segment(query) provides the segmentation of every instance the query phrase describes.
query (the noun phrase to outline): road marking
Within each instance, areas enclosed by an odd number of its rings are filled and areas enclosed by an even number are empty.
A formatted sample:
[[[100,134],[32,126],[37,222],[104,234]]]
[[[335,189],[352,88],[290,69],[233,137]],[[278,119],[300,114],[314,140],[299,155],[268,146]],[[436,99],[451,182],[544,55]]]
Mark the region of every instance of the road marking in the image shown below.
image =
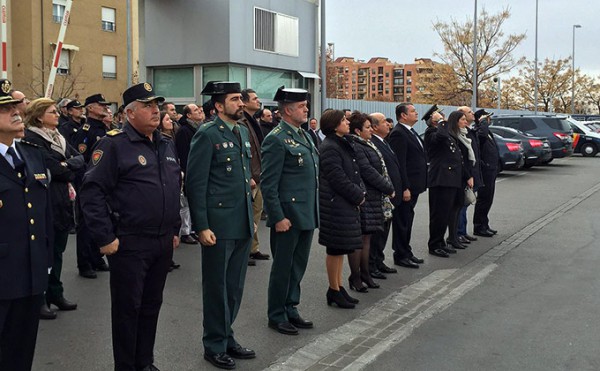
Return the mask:
[[[417,328],[435,315],[443,311],[468,292],[479,285],[498,265],[498,260],[540,230],[600,190],[600,182],[586,191],[571,199],[523,228],[460,269],[437,270],[415,283],[381,300],[359,317],[335,329],[320,335],[311,342],[287,356],[280,358],[267,369],[276,371],[303,370],[362,370],[379,356],[407,338]]]

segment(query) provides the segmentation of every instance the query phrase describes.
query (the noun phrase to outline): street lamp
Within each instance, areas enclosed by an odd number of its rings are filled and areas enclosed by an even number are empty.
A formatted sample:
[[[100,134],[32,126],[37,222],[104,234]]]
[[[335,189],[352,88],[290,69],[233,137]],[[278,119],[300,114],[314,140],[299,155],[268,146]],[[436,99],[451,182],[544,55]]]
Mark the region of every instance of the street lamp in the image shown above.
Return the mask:
[[[576,28],[580,28],[583,26],[579,25],[573,25],[573,42],[572,63],[572,93],[571,110],[571,114],[575,114],[575,60],[575,30]]]
[[[477,0],[474,0],[474,13],[473,46],[473,76],[472,99],[471,106],[472,110],[475,110],[477,105]]]
[[[535,62],[534,83],[534,114],[537,115],[538,107],[538,0],[536,0],[535,23],[535,59],[534,64]]]
[[[501,81],[500,77],[494,77],[492,81],[497,82],[497,89],[496,87],[497,93],[497,109],[500,110],[501,108]]]

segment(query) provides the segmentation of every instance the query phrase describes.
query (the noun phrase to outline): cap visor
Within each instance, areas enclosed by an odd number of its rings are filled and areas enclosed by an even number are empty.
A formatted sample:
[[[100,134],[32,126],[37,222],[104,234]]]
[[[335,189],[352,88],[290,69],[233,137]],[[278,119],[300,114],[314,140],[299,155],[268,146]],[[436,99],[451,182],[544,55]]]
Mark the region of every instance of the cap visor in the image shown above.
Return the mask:
[[[165,98],[161,96],[153,96],[149,97],[141,99],[136,99],[136,101],[144,103],[147,103],[155,100],[161,102],[165,101]]]

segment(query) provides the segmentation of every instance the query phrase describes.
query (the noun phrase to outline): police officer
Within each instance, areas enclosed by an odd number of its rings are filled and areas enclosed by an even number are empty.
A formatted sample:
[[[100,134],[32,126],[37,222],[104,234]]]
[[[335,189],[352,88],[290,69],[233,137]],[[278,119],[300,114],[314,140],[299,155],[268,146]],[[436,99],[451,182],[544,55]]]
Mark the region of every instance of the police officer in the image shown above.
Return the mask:
[[[268,291],[268,310],[269,326],[283,334],[294,335],[298,333],[297,328],[313,328],[313,322],[301,318],[296,307],[300,301],[300,283],[307,266],[314,229],[318,227],[318,155],[314,145],[308,136],[299,126],[307,121],[308,107],[308,92],[301,89],[287,89],[280,87],[273,99],[278,102],[282,120],[266,137],[262,146],[262,166],[261,181],[264,203],[267,215],[267,226],[271,227],[270,242],[273,258]]]
[[[109,128],[101,121],[108,113],[108,103],[102,94],[95,94],[86,98],[84,105],[86,108],[87,120],[73,137],[73,145],[84,157],[86,164],[90,161],[92,149],[97,140],[105,136]],[[76,203],[77,221],[77,263],[80,277],[94,279],[98,277],[95,271],[108,271],[109,269],[98,249],[98,246],[93,245],[90,229],[95,227],[86,224],[85,220],[81,216],[82,212],[79,198]],[[78,191],[81,184],[81,176],[75,179],[75,185]]]
[[[158,370],[153,364],[153,351],[158,317],[162,301],[162,294],[173,253],[179,242],[178,235],[180,224],[179,210],[180,170],[175,149],[171,140],[161,135],[157,128],[160,124],[158,103],[165,98],[156,96],[150,83],[133,85],[122,94],[128,123],[122,131],[115,129],[98,142],[92,153],[90,166],[85,175],[80,196],[85,222],[95,227],[91,229],[93,241],[108,258],[111,266],[110,281],[112,309],[112,330],[115,370]]]
[[[65,137],[66,141],[70,144],[75,148],[79,146],[75,142],[75,138],[78,132],[82,127],[85,123],[85,118],[83,114],[83,105],[77,100],[73,100],[66,104],[66,109],[69,115],[68,120],[61,124],[60,124],[58,129],[61,134]]]
[[[236,341],[231,327],[237,315],[241,301],[254,226],[252,217],[250,160],[251,154],[248,129],[236,123],[243,115],[243,105],[239,82],[218,82],[210,81],[206,85],[201,94],[210,96],[218,113],[215,120],[201,126],[192,139],[186,175],[186,187],[193,226],[198,233],[202,249],[202,279],[204,316],[203,321],[204,332],[203,336],[204,358],[214,366],[225,369],[235,368],[235,361],[231,358],[246,359],[255,358],[255,352],[239,345]]]
[[[34,145],[22,140],[18,142],[14,139],[23,137],[25,128],[16,105],[21,102],[9,96],[11,85],[10,80],[0,79],[0,267],[0,370],[22,371],[31,370],[39,322],[39,313],[43,298],[44,291],[47,287],[49,268],[52,264],[53,246],[51,239],[52,225],[48,186],[49,182],[42,152]]]

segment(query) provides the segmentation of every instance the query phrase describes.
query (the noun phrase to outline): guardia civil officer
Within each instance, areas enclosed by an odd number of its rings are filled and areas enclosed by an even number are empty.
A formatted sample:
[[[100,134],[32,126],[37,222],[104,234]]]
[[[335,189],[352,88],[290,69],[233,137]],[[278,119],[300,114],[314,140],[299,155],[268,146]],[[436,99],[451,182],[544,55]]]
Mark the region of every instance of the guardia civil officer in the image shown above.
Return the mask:
[[[300,284],[307,266],[314,229],[319,226],[318,211],[318,156],[316,148],[308,136],[299,126],[307,121],[308,107],[308,92],[301,89],[287,89],[280,87],[273,98],[278,104],[283,119],[266,137],[262,146],[262,167],[261,180],[265,210],[268,216],[266,225],[271,228],[270,243],[273,258],[268,291],[268,326],[283,334],[294,335],[298,334],[298,328],[312,328],[314,323],[301,317],[296,307],[300,302]]]
[[[179,205],[180,181],[180,171],[174,144],[157,130],[160,122],[158,103],[165,99],[155,94],[151,84],[141,83],[124,90],[123,97],[128,124],[121,130],[115,129],[97,143],[92,153],[90,166],[85,175],[80,195],[85,223],[95,226],[91,230],[93,243],[108,257],[111,268],[110,274],[112,334],[115,370],[155,370],[153,354],[157,323],[162,300],[162,294],[174,249],[179,243],[178,235],[180,226]]]
[[[231,358],[246,359],[255,357],[255,351],[243,347],[236,341],[231,327],[237,315],[242,297],[254,225],[251,202],[251,179],[250,164],[251,151],[248,129],[236,122],[244,115],[240,84],[236,82],[220,82],[210,81],[206,85],[201,94],[210,96],[218,113],[215,120],[201,126],[192,139],[186,175],[186,187],[193,227],[198,233],[202,251],[203,327],[204,358],[214,366],[225,369],[235,369],[235,361]]]
[[[0,370],[22,371],[31,370],[38,329],[40,308],[43,301],[43,294],[47,287],[49,268],[52,264],[53,250],[51,212],[48,187],[49,180],[42,152],[36,145],[23,141],[17,142],[14,138],[23,138],[25,127],[16,105],[21,102],[9,96],[11,85],[10,80],[0,79],[0,255]]]

